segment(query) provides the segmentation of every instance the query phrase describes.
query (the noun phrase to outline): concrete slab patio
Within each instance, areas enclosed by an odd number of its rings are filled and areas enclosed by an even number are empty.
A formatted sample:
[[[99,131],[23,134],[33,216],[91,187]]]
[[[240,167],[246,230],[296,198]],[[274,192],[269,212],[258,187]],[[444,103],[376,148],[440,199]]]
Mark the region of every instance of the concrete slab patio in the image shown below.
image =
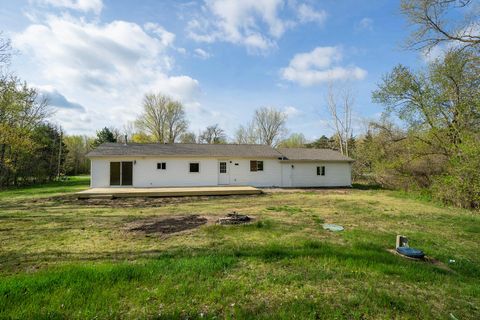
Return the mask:
[[[262,190],[249,186],[209,186],[204,187],[173,187],[151,188],[93,188],[75,193],[79,199],[98,198],[109,198],[132,197],[170,197],[193,196],[203,196],[226,195],[250,195],[263,193]]]

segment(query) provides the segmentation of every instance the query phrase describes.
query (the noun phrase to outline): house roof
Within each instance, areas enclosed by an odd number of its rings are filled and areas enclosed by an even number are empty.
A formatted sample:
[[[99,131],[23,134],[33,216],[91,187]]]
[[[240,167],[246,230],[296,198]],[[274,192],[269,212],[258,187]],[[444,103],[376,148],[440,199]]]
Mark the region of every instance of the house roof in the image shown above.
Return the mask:
[[[327,161],[350,162],[354,160],[341,154],[340,152],[334,150],[328,149],[299,148],[280,148],[276,149],[287,158],[284,160],[295,161]]]
[[[147,144],[129,143],[127,145],[120,143],[104,143],[87,154],[88,157],[123,156],[177,156],[200,157],[234,157],[273,158],[277,159],[283,155],[271,147],[264,145],[232,144],[185,144],[179,143],[171,144],[151,143]]]
[[[280,159],[290,161],[353,161],[352,159],[344,156],[340,153],[336,151],[328,149],[287,148],[281,148],[275,149],[267,145],[247,144],[185,144],[179,143],[171,144],[151,143],[147,144],[139,143],[130,143],[126,144],[118,143],[104,143],[87,154],[87,157],[137,156],[174,156],[197,157],[225,157],[248,158],[269,158]]]

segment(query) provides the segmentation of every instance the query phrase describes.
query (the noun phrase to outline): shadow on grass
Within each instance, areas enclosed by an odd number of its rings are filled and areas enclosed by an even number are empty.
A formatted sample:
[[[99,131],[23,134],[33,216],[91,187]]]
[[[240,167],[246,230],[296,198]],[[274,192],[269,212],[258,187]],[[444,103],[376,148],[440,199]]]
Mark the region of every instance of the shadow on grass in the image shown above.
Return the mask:
[[[381,186],[382,185],[374,184],[357,183],[353,183],[352,186],[353,189],[364,190],[387,190]]]
[[[47,251],[40,253],[9,252],[0,254],[1,269],[14,271],[21,264],[27,268],[37,265],[65,264],[83,262],[116,262],[150,260],[164,260],[209,257],[216,257],[240,259],[253,259],[267,263],[275,263],[297,259],[312,258],[327,261],[333,266],[340,268],[362,269],[366,271],[372,271],[392,275],[401,276],[412,281],[439,280],[438,276],[453,276],[454,274],[426,263],[406,260],[389,253],[382,247],[374,244],[366,243],[360,244],[350,247],[325,243],[318,241],[306,241],[298,246],[284,246],[276,244],[269,244],[260,246],[224,247],[197,249],[184,248],[166,251],[154,250],[98,252],[93,253],[85,252]],[[467,277],[480,277],[480,270],[473,264],[465,268],[459,269],[457,274]]]

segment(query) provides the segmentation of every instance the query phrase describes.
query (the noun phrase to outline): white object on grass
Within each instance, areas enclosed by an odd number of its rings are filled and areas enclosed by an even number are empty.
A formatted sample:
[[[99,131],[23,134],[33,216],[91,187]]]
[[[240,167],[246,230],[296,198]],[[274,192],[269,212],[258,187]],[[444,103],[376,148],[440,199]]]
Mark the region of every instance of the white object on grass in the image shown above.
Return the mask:
[[[344,229],[344,227],[339,225],[333,224],[323,224],[323,229],[324,229],[336,232],[339,231],[343,231]]]

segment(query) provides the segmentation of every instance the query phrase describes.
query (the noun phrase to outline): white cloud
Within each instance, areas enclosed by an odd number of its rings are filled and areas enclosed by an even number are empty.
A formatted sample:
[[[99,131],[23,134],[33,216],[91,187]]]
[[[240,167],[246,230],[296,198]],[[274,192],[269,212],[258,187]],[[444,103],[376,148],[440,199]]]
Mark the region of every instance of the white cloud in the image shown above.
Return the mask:
[[[300,22],[305,23],[314,22],[318,24],[322,25],[326,22],[327,14],[325,10],[316,11],[315,9],[305,4],[301,4],[298,8],[298,15]]]
[[[294,117],[300,114],[301,114],[300,110],[292,106],[288,106],[284,108],[283,112],[289,117]]]
[[[363,17],[358,23],[356,29],[359,30],[365,30],[372,31],[373,29],[373,23],[374,23],[372,19],[367,17]]]
[[[206,0],[203,10],[204,15],[191,18],[187,26],[187,31],[190,38],[196,41],[211,43],[217,41],[223,41],[245,46],[249,53],[262,54],[276,47],[276,41],[284,35],[285,31],[295,26],[298,22],[283,18],[281,14],[290,7],[284,0]],[[316,11],[312,8],[306,5],[301,5],[298,10],[298,19],[302,22],[314,22],[321,23],[325,20],[326,14],[324,11]]]
[[[59,120],[68,128],[76,127],[79,132],[89,127],[93,132],[98,127],[106,125],[122,126],[125,121],[133,119],[139,111],[143,94],[152,91],[166,93],[190,106],[197,104],[196,99],[200,91],[198,81],[186,75],[172,76],[171,73],[174,63],[168,52],[173,49],[174,35],[157,24],[146,24],[143,28],[137,24],[124,21],[113,21],[109,23],[89,22],[82,18],[78,19],[67,16],[50,16],[45,22],[31,25],[22,32],[13,36],[13,46],[30,58],[23,63],[29,63],[28,74],[21,75],[30,82],[51,86],[69,98],[85,108],[93,123],[79,122],[78,118],[67,116]]]
[[[303,86],[309,86],[329,81],[344,80],[360,80],[366,77],[368,71],[355,66],[349,66],[345,67],[338,64],[342,61],[342,50],[338,47],[318,47],[310,52],[296,54],[289,63],[289,66],[281,70],[281,75],[283,79],[298,83]]]
[[[87,12],[91,11],[98,15],[102,11],[103,7],[103,0],[31,0],[30,2],[41,5],[45,5],[54,7],[74,10],[83,12]]]
[[[158,24],[156,23],[146,23],[144,26],[145,30],[150,31],[157,35],[160,39],[163,45],[166,46],[172,46],[175,39],[175,34],[168,31]]]
[[[209,53],[206,51],[200,48],[196,48],[194,51],[194,52],[196,55],[198,57],[202,59],[207,59],[211,57],[210,53]]]

